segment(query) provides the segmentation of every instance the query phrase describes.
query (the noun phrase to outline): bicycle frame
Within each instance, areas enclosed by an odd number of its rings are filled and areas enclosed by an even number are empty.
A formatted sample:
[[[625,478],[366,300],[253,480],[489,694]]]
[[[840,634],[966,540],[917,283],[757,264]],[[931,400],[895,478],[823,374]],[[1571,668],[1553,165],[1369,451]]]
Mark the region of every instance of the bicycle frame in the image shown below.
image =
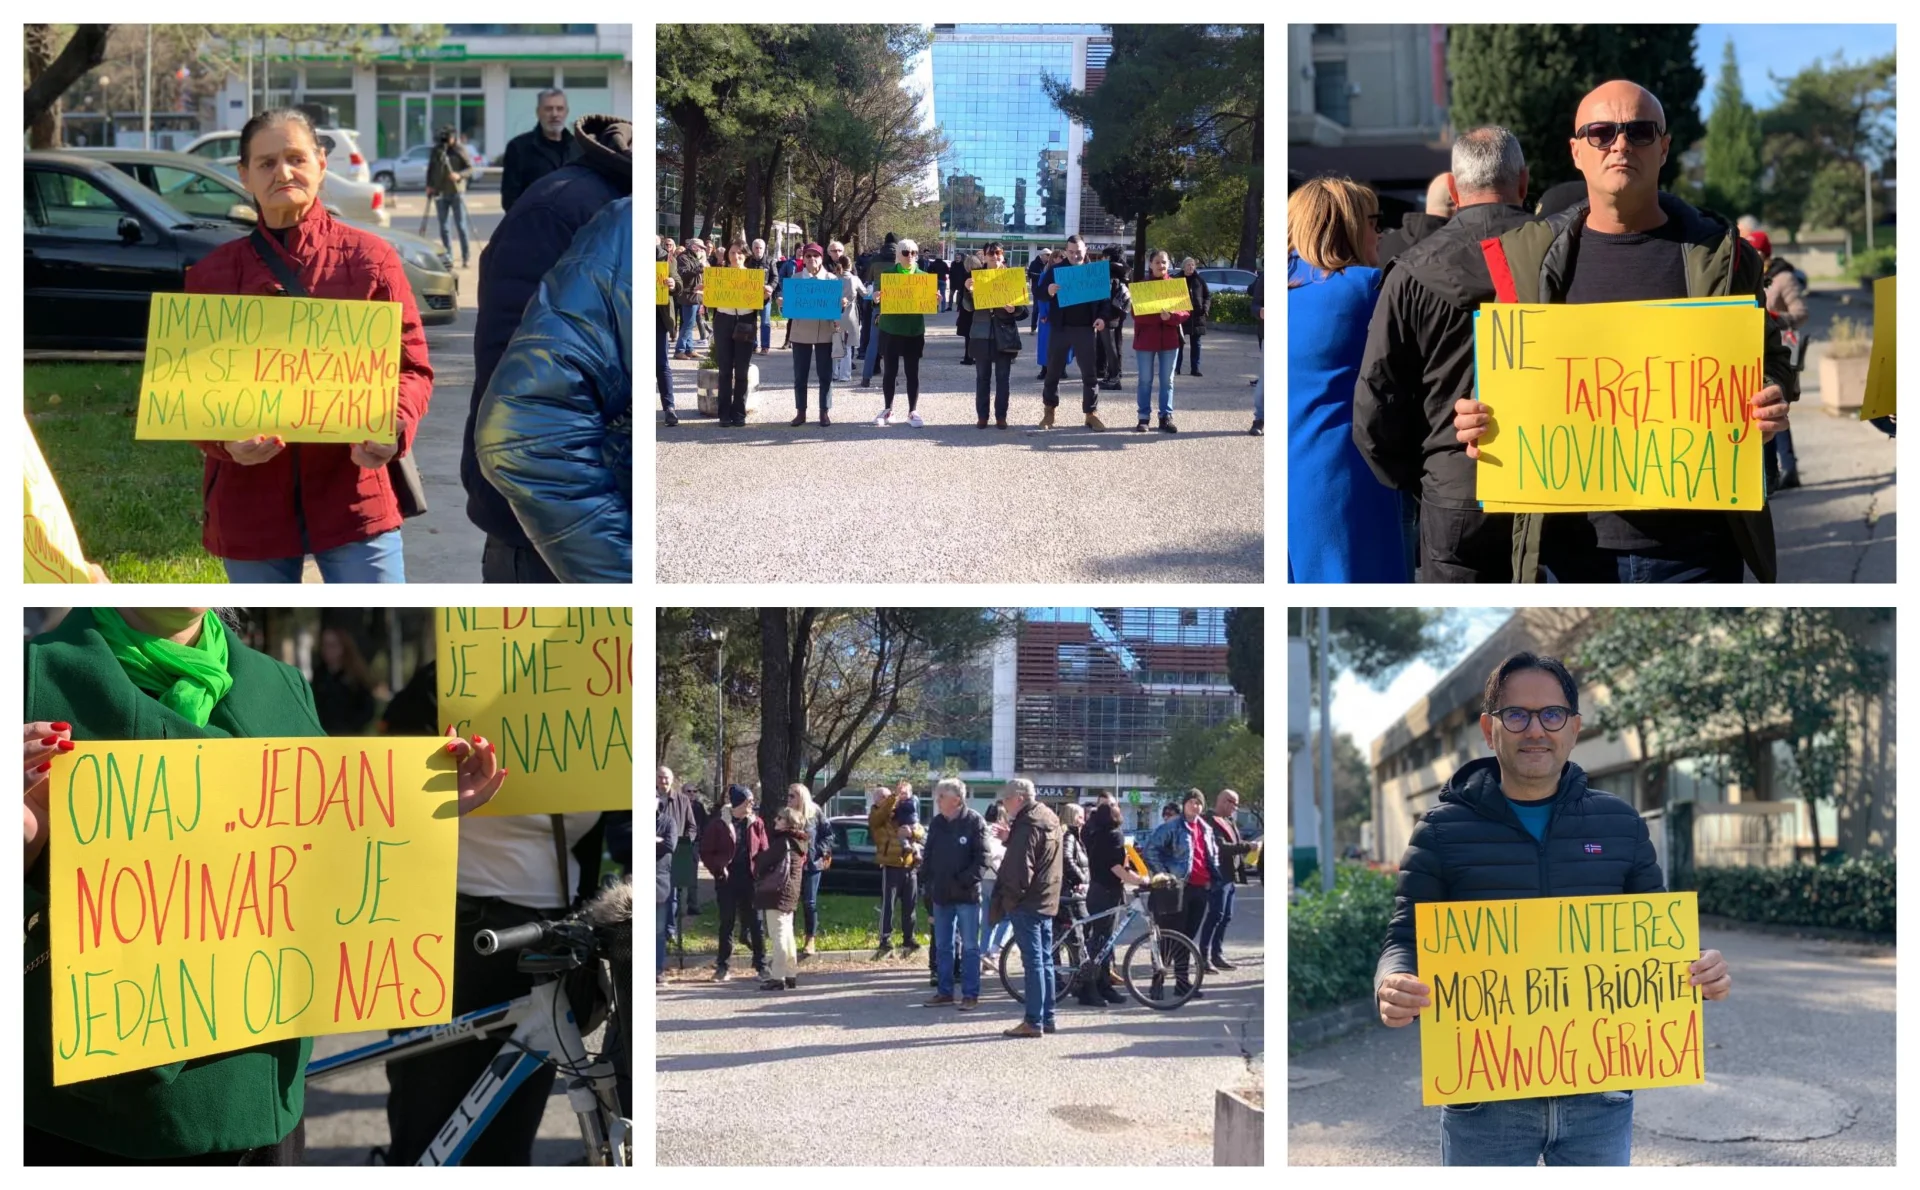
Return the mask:
[[[1157,938],[1158,928],[1151,914],[1142,908],[1139,897],[1130,896],[1122,903],[1100,913],[1085,917],[1074,917],[1070,933],[1073,942],[1069,944],[1082,955],[1082,963],[1098,965],[1119,951],[1121,940],[1137,919],[1144,917],[1147,921],[1149,937]],[[1098,954],[1090,954],[1086,942],[1085,926],[1109,918],[1118,918],[1108,935],[1105,945]],[[1056,979],[1062,971],[1071,975],[1074,969],[1070,966],[1057,966]]]
[[[309,1062],[305,1075],[310,1080],[322,1080],[400,1059],[416,1057],[479,1037],[504,1037],[502,1046],[416,1164],[458,1166],[513,1092],[548,1059],[584,1072],[573,1076],[562,1070],[570,1103],[579,1118],[589,1164],[624,1165],[623,1152],[632,1124],[621,1116],[613,1065],[605,1055],[590,1061],[561,979],[536,984],[526,996],[460,1015],[447,1023],[416,1028],[344,1053]]]

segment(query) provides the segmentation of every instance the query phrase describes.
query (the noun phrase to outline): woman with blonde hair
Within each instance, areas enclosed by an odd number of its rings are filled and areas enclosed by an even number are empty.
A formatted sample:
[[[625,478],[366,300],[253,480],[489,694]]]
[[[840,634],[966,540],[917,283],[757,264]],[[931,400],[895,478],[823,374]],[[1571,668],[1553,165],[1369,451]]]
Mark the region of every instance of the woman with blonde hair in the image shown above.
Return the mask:
[[[788,786],[786,803],[773,820],[769,833],[769,847],[756,862],[754,873],[754,907],[762,912],[770,964],[769,974],[758,987],[765,992],[797,988],[798,961],[792,920],[799,903],[810,840],[813,803],[806,786],[795,784]]]
[[[1342,177],[1316,177],[1305,182],[1288,198],[1288,428],[1289,472],[1288,579],[1299,582],[1409,582],[1397,494],[1378,482],[1352,441],[1354,391],[1372,312],[1380,292],[1382,274],[1378,266],[1378,199],[1369,188]]]

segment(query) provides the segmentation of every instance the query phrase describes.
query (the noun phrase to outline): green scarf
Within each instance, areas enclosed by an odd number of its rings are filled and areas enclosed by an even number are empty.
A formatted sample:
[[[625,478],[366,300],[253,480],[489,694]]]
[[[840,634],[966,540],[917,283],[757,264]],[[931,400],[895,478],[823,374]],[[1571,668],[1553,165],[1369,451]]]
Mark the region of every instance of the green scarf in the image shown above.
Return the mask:
[[[204,615],[198,642],[190,647],[167,638],[153,636],[132,628],[115,609],[93,608],[95,625],[135,686],[157,698],[159,702],[201,728],[207,725],[213,709],[234,685],[228,670],[229,650],[224,627],[211,610]]]

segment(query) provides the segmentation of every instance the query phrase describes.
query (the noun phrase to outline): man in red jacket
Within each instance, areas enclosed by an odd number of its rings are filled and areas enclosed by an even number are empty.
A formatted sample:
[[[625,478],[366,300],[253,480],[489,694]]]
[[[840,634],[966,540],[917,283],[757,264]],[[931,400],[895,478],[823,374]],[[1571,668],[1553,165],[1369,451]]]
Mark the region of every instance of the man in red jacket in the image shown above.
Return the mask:
[[[765,944],[760,917],[753,905],[753,863],[769,844],[765,822],[754,813],[755,794],[745,786],[735,784],[728,788],[729,812],[714,814],[704,829],[700,844],[700,858],[714,878],[720,913],[716,969],[712,981],[723,982],[727,979],[736,921],[752,953],[754,970],[759,980],[767,979]]]

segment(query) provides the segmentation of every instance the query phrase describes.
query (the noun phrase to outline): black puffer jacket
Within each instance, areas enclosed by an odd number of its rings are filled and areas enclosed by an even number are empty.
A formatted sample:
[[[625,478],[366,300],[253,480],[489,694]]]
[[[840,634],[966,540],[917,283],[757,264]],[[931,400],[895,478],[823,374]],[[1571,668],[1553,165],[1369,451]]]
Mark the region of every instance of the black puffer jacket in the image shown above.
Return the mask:
[[[1565,764],[1544,839],[1537,842],[1514,814],[1500,786],[1498,760],[1484,757],[1463,767],[1442,788],[1439,805],[1419,818],[1401,862],[1394,910],[1376,970],[1376,982],[1393,973],[1417,973],[1414,913],[1416,905],[1429,902],[1515,898],[1612,895],[1663,891],[1664,882],[1645,822],[1629,803],[1613,795],[1588,788],[1585,772],[1574,762]]]

